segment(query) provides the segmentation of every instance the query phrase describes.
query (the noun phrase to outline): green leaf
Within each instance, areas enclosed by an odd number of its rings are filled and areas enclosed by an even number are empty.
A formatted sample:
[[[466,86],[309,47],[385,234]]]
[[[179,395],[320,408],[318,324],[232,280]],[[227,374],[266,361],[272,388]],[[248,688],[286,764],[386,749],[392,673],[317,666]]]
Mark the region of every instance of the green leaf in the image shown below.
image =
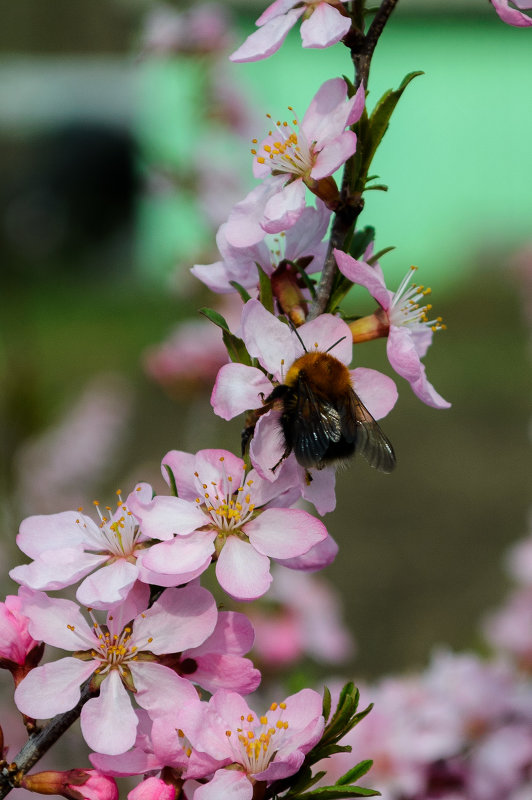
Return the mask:
[[[330,715],[331,707],[331,695],[330,691],[327,686],[324,686],[323,703],[322,708],[322,712],[326,723]]]
[[[259,297],[260,301],[267,311],[273,314],[274,312],[274,305],[271,281],[269,276],[265,272],[259,264],[255,261],[259,276]]]
[[[178,492],[174,474],[171,468],[167,464],[163,464],[164,468],[165,468],[168,475],[169,480],[172,493],[173,496],[178,497]]]
[[[373,764],[373,760],[363,760],[336,781],[336,785],[352,784],[353,782],[357,780],[369,771]]]
[[[243,286],[236,281],[229,281],[230,285],[238,292],[241,298],[244,303],[251,299],[251,296]]]
[[[388,128],[391,117],[400,98],[408,85],[415,77],[424,74],[421,70],[407,74],[397,89],[385,92],[377,103],[369,118],[363,115],[355,127],[359,140],[353,163],[353,177],[356,177],[356,183],[351,183],[359,192],[364,190],[370,166],[375,153],[383,138]]]
[[[367,248],[375,239],[375,228],[372,226],[365,226],[365,227],[356,231],[352,239],[349,251],[350,255],[357,259],[359,259],[364,253]]]
[[[244,364],[250,366],[252,365],[252,360],[246,348],[244,341],[231,332],[225,318],[218,312],[213,309],[207,308],[203,308],[198,312],[216,325],[221,328],[224,343],[231,361]]]
[[[330,786],[315,789],[310,792],[298,795],[294,800],[341,800],[352,797],[361,797],[380,796],[380,792],[363,787],[353,786]]]
[[[374,184],[370,186],[365,185],[364,191],[367,191],[374,190],[387,192],[389,187],[387,185],[383,184]]]
[[[371,265],[375,264],[382,256],[391,251],[395,249],[395,246],[391,246],[384,248],[379,251],[370,258],[368,259],[367,264]]]

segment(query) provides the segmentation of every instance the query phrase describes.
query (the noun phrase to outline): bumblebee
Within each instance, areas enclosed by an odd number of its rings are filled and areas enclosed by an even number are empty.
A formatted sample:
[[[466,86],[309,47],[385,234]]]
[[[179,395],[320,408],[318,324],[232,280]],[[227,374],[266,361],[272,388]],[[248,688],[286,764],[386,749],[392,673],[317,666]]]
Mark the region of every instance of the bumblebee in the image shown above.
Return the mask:
[[[313,468],[320,470],[326,467],[360,453],[372,467],[386,473],[391,472],[395,466],[396,460],[392,445],[352,388],[350,372],[342,362],[328,352],[307,352],[295,360],[286,373],[284,383],[277,385],[265,400],[261,413],[273,407],[279,407],[281,411],[280,423],[285,440],[285,450],[274,470],[293,452],[299,464],[307,470]]]

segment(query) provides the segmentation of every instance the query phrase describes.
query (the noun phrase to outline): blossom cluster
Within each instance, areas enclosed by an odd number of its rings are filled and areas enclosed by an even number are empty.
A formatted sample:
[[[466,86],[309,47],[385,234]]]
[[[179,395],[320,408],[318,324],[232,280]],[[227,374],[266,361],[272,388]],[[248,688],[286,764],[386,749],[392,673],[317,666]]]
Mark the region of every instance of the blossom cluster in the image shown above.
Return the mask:
[[[219,312],[206,308],[204,314],[221,329],[228,356],[217,370],[211,397],[212,410],[225,421],[246,414],[240,456],[226,449],[171,450],[162,458],[161,471],[168,488],[158,494],[141,479],[114,505],[30,516],[21,523],[16,545],[30,561],[12,568],[10,575],[21,587],[0,606],[0,664],[14,675],[16,704],[31,732],[37,721],[80,711],[81,732],[91,751],[92,769],[17,776],[18,785],[35,792],[116,800],[116,776],[145,777],[130,793],[130,799],[249,800],[286,791],[292,777],[307,788],[320,778],[309,771],[317,759],[338,752],[337,741],[366,715],[357,708],[354,689],[345,688],[329,725],[330,699],[308,687],[254,711],[244,698],[258,688],[262,676],[248,656],[255,640],[252,622],[242,611],[223,610],[201,581],[208,571],[225,599],[245,604],[267,595],[277,575],[296,574],[292,589],[332,562],[339,550],[320,517],[335,509],[335,466],[355,453],[385,473],[395,466],[394,448],[377,423],[392,411],[399,393],[393,378],[376,370],[352,365],[354,345],[384,337],[389,365],[422,402],[439,410],[450,406],[429,381],[422,361],[443,321],[432,314],[428,288],[412,283],[413,267],[395,290],[387,285],[372,241],[357,241],[354,215],[342,240],[330,234],[338,220],[345,220],[371,179],[361,167],[347,193],[335,175],[343,167],[350,176],[367,155],[366,132],[375,121],[366,107],[366,84],[336,77],[321,84],[300,120],[292,106],[287,121],[269,119],[264,138],[252,140],[252,172],[260,182],[232,208],[216,234],[220,261],[192,266],[192,274],[216,294],[231,295],[241,304],[232,327]],[[406,743],[405,726],[411,726],[414,767],[407,763],[400,792],[414,796],[420,791],[418,763],[434,765],[437,749],[424,732],[432,715],[445,717],[449,759],[464,743],[464,729],[484,719],[485,698],[509,677],[497,671],[485,694],[463,703],[461,718],[446,718],[444,665],[408,693],[406,706],[386,687],[373,721],[372,757],[378,758],[387,736]],[[236,63],[272,56],[299,20],[303,47],[322,48],[349,41],[354,24],[348,5],[338,0],[274,0],[257,21],[258,29],[230,56]],[[145,48],[163,51],[218,50],[225,41],[222,22],[210,37],[208,16],[190,12],[195,34],[189,38],[173,15],[155,23]],[[361,285],[377,305],[373,314],[352,318],[339,305],[353,284]],[[333,624],[334,611],[327,616],[329,661],[350,645]],[[339,797],[343,785],[350,797],[360,789],[350,784],[369,767],[359,766],[340,775],[329,796]],[[324,310],[317,311],[317,275],[331,270],[335,279]],[[493,0],[499,15],[511,24],[527,25],[525,14]],[[67,653],[40,665],[45,645]],[[274,583],[273,598],[295,604],[295,598]],[[205,359],[205,372],[219,365],[220,349]],[[517,707],[513,699],[496,713],[512,715]],[[309,628],[308,618],[299,604],[298,626]],[[399,727],[381,721],[389,707]]]

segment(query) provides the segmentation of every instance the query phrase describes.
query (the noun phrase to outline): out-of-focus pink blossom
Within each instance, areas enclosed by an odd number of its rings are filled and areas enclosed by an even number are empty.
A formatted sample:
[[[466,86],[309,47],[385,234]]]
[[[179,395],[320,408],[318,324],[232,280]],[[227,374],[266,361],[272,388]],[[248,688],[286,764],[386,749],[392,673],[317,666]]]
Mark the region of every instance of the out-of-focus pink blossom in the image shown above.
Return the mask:
[[[488,641],[495,649],[512,654],[523,668],[532,671],[532,585],[523,589],[519,589],[511,593],[503,606],[488,616],[484,622],[483,627],[484,633]]]
[[[230,60],[237,62],[257,61],[268,57],[277,51],[285,40],[287,34],[300,18],[304,18],[301,27],[301,36],[303,47],[312,48],[324,48],[337,43],[347,34],[351,26],[351,21],[340,0],[275,0],[255,22],[260,29],[252,33],[240,47],[230,56]]]
[[[519,583],[523,585],[532,587],[532,534],[513,546],[508,553],[507,558],[508,571],[513,578]]]
[[[19,710],[33,718],[48,718],[73,708],[80,699],[80,685],[93,675],[100,689],[100,696],[90,698],[81,710],[81,728],[84,738],[93,750],[111,755],[123,753],[135,743],[138,721],[128,693],[133,691],[136,702],[153,717],[166,711],[170,703],[183,704],[198,696],[193,684],[158,662],[158,657],[200,645],[212,632],[216,624],[217,612],[214,599],[208,591],[196,585],[166,590],[152,606],[148,609],[149,587],[139,583],[124,603],[107,615],[106,626],[102,629],[92,614],[93,625],[88,624],[75,603],[64,599],[52,599],[43,593],[25,589],[21,590],[24,611],[30,619],[29,630],[33,637],[40,636],[47,644],[74,652],[74,657],[66,657],[33,669],[19,685],[15,693],[15,701]]]
[[[15,456],[19,501],[25,514],[53,512],[59,508],[76,508],[83,502],[83,494],[92,486],[99,486],[112,469],[127,431],[132,407],[132,388],[122,376],[114,375],[99,375],[88,384],[62,419],[38,436],[24,443]]]
[[[246,474],[244,462],[226,450],[201,450],[196,455],[172,450],[163,461],[163,473],[165,464],[171,469],[178,489],[179,497],[159,496],[147,503],[141,499],[132,506],[145,532],[152,537],[164,541],[150,548],[143,560],[144,566],[159,576],[159,583],[167,580],[171,586],[182,580],[181,576],[192,569],[202,571],[208,567],[214,554],[216,561],[216,576],[223,589],[238,600],[249,600],[263,595],[271,584],[270,558],[284,560],[302,555],[327,537],[327,531],[321,522],[303,510],[283,507],[294,503],[300,493],[279,478],[276,483],[263,479],[253,470]]]
[[[323,239],[329,224],[330,212],[322,201],[318,199],[315,207],[305,207],[299,219],[289,230],[278,235],[271,235],[264,232],[261,240],[248,246],[238,247],[231,244],[227,238],[227,222],[221,226],[217,234],[217,246],[223,260],[207,265],[195,265],[190,271],[213,291],[219,293],[235,293],[235,288],[229,283],[234,280],[248,290],[259,286],[258,265],[269,277],[283,259],[295,261],[303,257],[313,258],[307,270],[311,274],[322,269],[325,257],[327,244]]]
[[[511,4],[508,0],[491,0],[493,6],[496,12],[502,21],[513,26],[522,27],[532,26],[532,18],[519,9],[527,10],[532,8],[532,0],[513,0]]]
[[[257,605],[249,611],[255,631],[254,650],[262,663],[272,666],[284,666],[307,656],[325,663],[340,663],[353,653],[353,638],[341,620],[338,600],[328,584],[313,575],[302,572],[295,573],[277,565],[275,569],[273,585],[267,599],[275,604],[270,611],[263,605]]]
[[[360,86],[356,94],[348,100],[346,83],[341,77],[325,81],[313,98],[301,122],[297,120],[276,123],[264,141],[254,149],[253,169],[255,177],[264,179],[262,184],[250,192],[247,197],[235,206],[228,219],[225,233],[228,243],[238,247],[250,246],[262,240],[264,232],[277,233],[287,230],[297,222],[305,207],[306,186],[328,204],[335,202],[338,190],[331,177],[356,151],[356,134],[348,128],[359,119],[364,109],[365,99],[364,87]]]
[[[300,767],[306,754],[320,739],[324,727],[321,696],[310,689],[305,689],[279,703],[272,703],[266,714],[259,716],[251,710],[238,694],[222,690],[215,693],[208,703],[198,701],[188,704],[179,714],[179,725],[196,750],[207,754],[218,762],[218,768],[210,782],[196,790],[194,800],[218,800],[222,797],[231,797],[235,800],[251,800],[253,792],[252,784],[263,781],[267,783],[293,775]]]
[[[387,354],[391,365],[398,374],[409,382],[416,396],[428,405],[437,408],[447,408],[451,405],[436,392],[426,377],[425,368],[421,361],[430,346],[434,331],[442,327],[440,318],[430,320],[427,313],[431,308],[430,304],[423,304],[424,296],[431,291],[422,286],[410,285],[412,274],[416,268],[412,266],[395,293],[387,289],[382,271],[378,264],[372,266],[363,261],[358,261],[351,256],[339,250],[333,250],[340,270],[351,282],[364,286],[379,304],[380,308],[369,320],[369,324],[383,329],[377,334],[387,336]],[[358,320],[351,326],[356,341],[356,333],[362,321]]]
[[[227,48],[230,44],[229,23],[225,10],[220,3],[195,3],[188,11],[179,11],[164,3],[158,3],[150,12],[145,20],[141,46],[144,53],[163,55],[175,53],[192,54],[200,54],[217,53]]]

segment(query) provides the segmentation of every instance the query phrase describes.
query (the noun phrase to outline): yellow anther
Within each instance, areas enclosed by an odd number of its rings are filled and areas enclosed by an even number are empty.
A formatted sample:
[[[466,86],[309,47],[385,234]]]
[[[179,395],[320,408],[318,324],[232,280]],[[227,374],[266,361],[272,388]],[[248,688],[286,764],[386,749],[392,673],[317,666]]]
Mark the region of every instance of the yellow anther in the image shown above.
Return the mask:
[[[261,724],[266,725],[268,721],[266,716],[261,716],[260,719]]]
[[[229,737],[232,735],[232,731],[230,730],[226,730],[225,734],[228,738]]]
[[[277,709],[278,705],[276,702],[273,702],[270,707],[271,712],[272,711],[275,711]]]
[[[75,627],[73,625],[67,624],[67,628],[72,631],[76,630],[75,629]]]
[[[286,709],[286,704],[285,702],[281,702],[279,705],[280,708],[284,710]]]
[[[263,164],[265,163],[265,161],[264,157],[258,156],[257,159],[258,163]]]
[[[257,150],[255,149],[251,149],[251,151],[250,151],[252,155],[256,155],[257,154]]]

